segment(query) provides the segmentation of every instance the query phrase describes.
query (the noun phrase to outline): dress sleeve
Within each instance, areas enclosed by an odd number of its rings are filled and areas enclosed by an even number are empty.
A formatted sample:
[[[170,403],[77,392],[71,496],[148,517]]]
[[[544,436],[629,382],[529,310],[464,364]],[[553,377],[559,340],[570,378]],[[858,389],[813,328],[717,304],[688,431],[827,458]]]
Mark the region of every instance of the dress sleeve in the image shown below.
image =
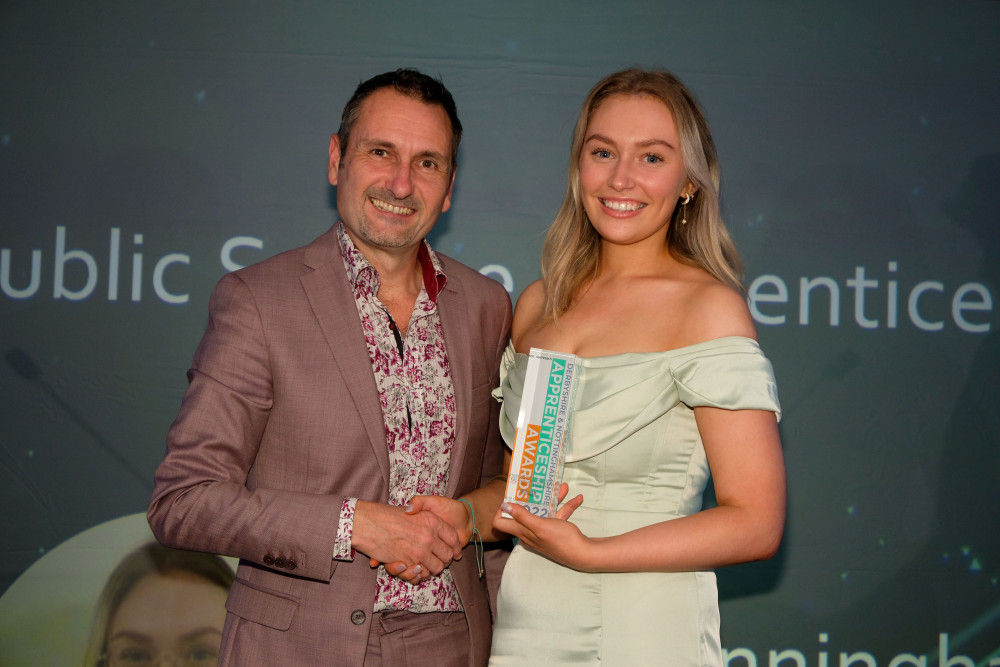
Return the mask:
[[[524,382],[525,364],[518,365],[518,355],[514,349],[513,344],[509,343],[506,348],[503,355],[500,368],[500,384],[492,393],[493,397],[502,403],[500,415],[500,427],[501,433],[507,446],[512,448],[515,440],[517,419],[520,406]]]
[[[750,409],[773,411],[780,421],[781,412],[772,365],[753,339],[734,339],[731,343],[693,352],[678,359],[672,366],[672,370],[681,402],[691,407],[714,407],[732,410]]]

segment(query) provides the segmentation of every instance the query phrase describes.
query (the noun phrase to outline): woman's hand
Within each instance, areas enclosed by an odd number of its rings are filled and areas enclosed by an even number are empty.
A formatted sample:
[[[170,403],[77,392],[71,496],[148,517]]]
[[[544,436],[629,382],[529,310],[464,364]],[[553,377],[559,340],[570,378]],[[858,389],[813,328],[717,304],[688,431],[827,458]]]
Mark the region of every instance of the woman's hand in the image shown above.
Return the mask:
[[[509,514],[512,518],[504,518],[498,511],[493,520],[493,530],[508,533],[517,538],[524,546],[566,566],[583,571],[587,570],[587,550],[593,541],[584,535],[575,524],[567,520],[582,503],[584,496],[578,495],[558,508],[554,518],[542,518],[536,516],[519,504],[506,502],[501,505],[501,511]],[[568,485],[562,484],[559,491],[558,499],[561,503],[568,492]]]

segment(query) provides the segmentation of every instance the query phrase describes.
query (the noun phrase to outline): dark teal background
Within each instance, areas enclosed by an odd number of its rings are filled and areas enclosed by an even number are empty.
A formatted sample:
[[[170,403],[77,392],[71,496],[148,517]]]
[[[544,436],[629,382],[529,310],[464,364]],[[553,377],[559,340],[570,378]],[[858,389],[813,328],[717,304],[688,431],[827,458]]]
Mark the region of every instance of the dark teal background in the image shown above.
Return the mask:
[[[513,296],[536,277],[542,237],[563,196],[570,132],[587,90],[604,74],[632,65],[669,68],[686,81],[703,103],[715,133],[722,161],[724,212],[745,260],[748,284],[761,275],[778,276],[788,287],[787,303],[756,303],[761,314],[786,321],[758,326],[761,343],[774,364],[784,411],[781,428],[789,472],[789,514],[785,543],[775,560],[720,571],[724,647],[748,650],[730,664],[867,664],[888,665],[900,654],[936,663],[944,632],[950,657],[965,655],[977,665],[1000,664],[1000,252],[1000,1],[906,2],[399,2],[6,1],[0,4],[0,236],[9,289],[0,297],[0,593],[46,552],[89,527],[145,509],[167,428],[177,412],[190,359],[206,323],[208,293],[224,271],[220,250],[233,237],[254,237],[262,248],[238,247],[232,259],[242,265],[309,241],[334,223],[333,192],[326,179],[327,145],[345,101],[361,79],[403,65],[443,77],[456,99],[465,130],[453,203],[432,235],[435,248],[476,268],[499,264],[509,272]],[[86,299],[55,298],[57,229],[64,228],[65,252],[82,251],[94,258],[96,286]],[[983,333],[960,329],[952,311],[952,295],[970,282],[990,297],[991,307],[963,312]],[[838,324],[832,327],[828,291],[811,292],[808,324],[800,323],[800,280],[827,277],[839,287]],[[919,329],[907,312],[910,292],[925,280],[941,283],[916,303],[920,318],[943,324],[938,332]],[[174,253],[188,258],[165,266],[162,286],[187,302],[174,305],[157,296],[153,273],[158,260]],[[82,259],[65,261],[64,288],[83,291],[90,273]],[[117,299],[108,299],[113,229],[119,235]],[[17,298],[10,294],[30,286],[34,250],[41,255],[37,292]],[[132,301],[134,253],[143,254],[139,301]],[[878,284],[860,292],[849,286],[859,267]]]

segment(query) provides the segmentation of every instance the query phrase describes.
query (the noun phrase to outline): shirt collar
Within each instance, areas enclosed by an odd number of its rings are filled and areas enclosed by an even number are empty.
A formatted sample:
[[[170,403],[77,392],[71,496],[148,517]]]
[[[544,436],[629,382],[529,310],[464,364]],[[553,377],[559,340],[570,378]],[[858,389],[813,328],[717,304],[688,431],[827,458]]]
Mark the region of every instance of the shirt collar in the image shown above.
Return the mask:
[[[341,221],[336,227],[339,242],[349,281],[356,287],[363,287],[373,296],[377,294],[380,284],[380,278],[377,271],[357,247],[346,232]],[[445,287],[447,279],[439,259],[424,238],[418,249],[418,260],[421,266],[423,283],[430,300],[435,303],[439,294]]]

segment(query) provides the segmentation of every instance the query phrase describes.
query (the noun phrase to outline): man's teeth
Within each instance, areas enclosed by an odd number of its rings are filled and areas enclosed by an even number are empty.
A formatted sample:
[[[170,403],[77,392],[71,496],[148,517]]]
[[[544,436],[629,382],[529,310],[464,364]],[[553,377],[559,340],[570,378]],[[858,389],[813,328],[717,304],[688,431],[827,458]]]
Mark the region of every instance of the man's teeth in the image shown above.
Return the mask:
[[[617,201],[601,200],[603,205],[613,210],[626,212],[629,211],[635,211],[646,206],[646,204],[637,202],[625,202]]]
[[[378,210],[400,215],[408,215],[414,213],[415,210],[411,208],[392,205],[384,201],[373,198],[369,200]]]

